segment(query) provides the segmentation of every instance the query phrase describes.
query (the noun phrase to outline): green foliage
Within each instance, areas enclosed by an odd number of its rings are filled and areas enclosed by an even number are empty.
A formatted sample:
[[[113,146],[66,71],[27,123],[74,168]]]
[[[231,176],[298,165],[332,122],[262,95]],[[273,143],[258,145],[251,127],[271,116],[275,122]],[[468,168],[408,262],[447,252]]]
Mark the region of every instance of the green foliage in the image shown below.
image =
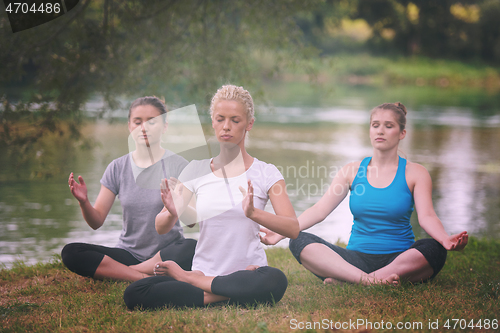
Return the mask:
[[[255,71],[255,53],[269,51],[277,55],[278,65],[273,68],[278,71],[288,66],[292,66],[315,54],[301,42],[301,32],[293,20],[293,16],[317,4],[319,0],[293,1],[195,1],[161,0],[147,1],[84,0],[67,14],[43,25],[14,34],[10,31],[6,16],[0,18],[0,60],[2,71],[0,78],[2,104],[0,108],[0,147],[10,147],[9,160],[17,167],[38,162],[32,158],[42,149],[35,144],[50,134],[59,136],[58,141],[70,143],[81,139],[80,131],[85,103],[94,98],[103,98],[103,103],[91,112],[102,115],[105,111],[128,107],[129,100],[146,95],[164,96],[170,104],[192,104],[205,105],[219,85],[230,82],[250,88],[256,98],[263,94],[258,88],[259,73]],[[36,177],[47,178],[58,172],[47,166]],[[77,145],[89,146],[84,140]],[[70,155],[73,147],[66,146]]]
[[[113,108],[119,105],[117,98],[123,94],[136,97],[146,94],[168,95],[169,90],[182,86],[187,95],[205,102],[207,92],[213,92],[221,84],[229,81],[249,86],[256,81],[251,66],[251,52],[258,50],[272,50],[281,55],[284,62],[292,63],[309,54],[300,41],[300,32],[293,20],[294,15],[311,7],[316,1],[220,1],[114,1],[110,0],[92,1],[87,0],[63,17],[34,29],[13,35],[5,28],[0,36],[1,45],[11,45],[0,52],[0,62],[11,69],[0,80],[1,85],[15,84],[26,89],[25,96],[14,96],[20,98],[32,98],[31,94],[40,94],[42,100],[53,100],[63,104],[72,102],[76,109],[96,93],[103,94],[109,107]]]
[[[500,12],[500,2],[493,0],[451,0],[439,1],[417,0],[358,0],[354,1],[330,0],[319,6],[308,16],[302,16],[299,23],[309,41],[325,53],[370,51],[385,55],[391,54],[404,55],[422,55],[435,58],[486,62],[498,65],[500,61],[500,25],[498,19]],[[361,19],[367,22],[371,29],[371,35],[365,43],[346,37],[341,33],[332,33],[332,25],[341,26],[341,21],[344,17],[353,20]],[[331,26],[325,26],[325,22],[329,22]]]

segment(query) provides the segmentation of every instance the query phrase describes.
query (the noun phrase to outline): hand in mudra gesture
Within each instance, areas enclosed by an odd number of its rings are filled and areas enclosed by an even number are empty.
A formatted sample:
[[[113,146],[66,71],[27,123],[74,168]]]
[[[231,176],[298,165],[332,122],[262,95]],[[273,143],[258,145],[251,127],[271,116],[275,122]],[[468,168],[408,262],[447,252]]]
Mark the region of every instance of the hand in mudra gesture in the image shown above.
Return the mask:
[[[183,187],[182,183],[178,180],[172,177],[169,179],[162,179],[160,188],[161,192],[161,198],[164,205],[167,210],[174,216],[178,216],[177,208],[182,207],[183,199],[182,197]]]
[[[248,187],[246,191],[242,186],[239,186],[239,190],[240,190],[244,197],[242,203],[242,207],[245,214],[250,219],[255,209],[254,206],[253,200],[254,190],[252,184],[250,180],[248,180]]]
[[[261,233],[265,233],[263,234],[265,235],[259,234],[261,242],[266,245],[274,245],[286,237],[279,234],[264,227],[261,227],[260,230]]]
[[[87,193],[87,187],[84,181],[82,176],[78,176],[78,179],[79,183],[74,179],[74,175],[75,174],[71,173],[68,180],[69,188],[73,196],[81,203],[86,202],[84,201],[88,200]]]
[[[468,235],[466,231],[461,232],[461,233],[449,236],[443,243],[443,245],[447,250],[452,251],[459,251],[464,249],[468,242]]]

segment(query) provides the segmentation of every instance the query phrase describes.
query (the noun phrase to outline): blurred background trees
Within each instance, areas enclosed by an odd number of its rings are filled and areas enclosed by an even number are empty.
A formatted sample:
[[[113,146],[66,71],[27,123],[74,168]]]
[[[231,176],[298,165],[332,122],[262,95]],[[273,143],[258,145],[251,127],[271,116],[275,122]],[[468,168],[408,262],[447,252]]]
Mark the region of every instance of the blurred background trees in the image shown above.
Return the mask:
[[[82,140],[80,123],[87,114],[83,112],[87,102],[93,99],[103,100],[92,110],[99,115],[109,110],[127,108],[129,101],[141,96],[152,95],[165,97],[171,106],[177,103],[204,104],[222,83],[233,82],[257,89],[254,58],[260,52],[272,52],[278,61],[272,70],[277,70],[313,55],[312,49],[304,46],[300,31],[295,24],[294,17],[297,12],[308,11],[317,1],[290,0],[234,1],[230,0],[204,1],[155,0],[147,1],[81,0],[78,6],[60,18],[34,28],[12,34],[6,13],[0,17],[0,97],[2,101],[0,108],[0,146],[8,149],[9,161],[22,165],[25,156],[34,156],[37,149],[35,143],[50,134],[58,134],[63,142],[67,139]],[[84,139],[81,145],[89,145]]]
[[[326,0],[313,11],[298,17],[297,21],[304,33],[306,40],[326,54],[333,54],[337,52],[372,52],[383,55],[420,55],[437,58],[485,62],[498,65],[500,61],[500,25],[498,21],[500,14],[500,1],[496,0],[370,0]]]
[[[0,18],[0,147],[7,149],[10,160],[22,163],[29,156],[34,156],[37,142],[49,134],[78,142],[82,147],[90,144],[81,134],[81,122],[91,110],[99,116],[109,110],[124,109],[131,100],[144,95],[163,96],[171,106],[195,103],[204,110],[210,97],[221,84],[230,82],[248,87],[259,102],[267,98],[261,82],[278,77],[288,71],[299,71],[314,79],[321,70],[316,63],[338,54],[369,54],[386,57],[424,57],[492,66],[497,68],[500,63],[500,0],[492,0],[259,0],[245,1],[223,0],[147,0],[81,0],[75,8],[56,20],[15,34],[11,31],[5,10]],[[99,100],[94,109],[89,110],[88,103],[93,100]]]

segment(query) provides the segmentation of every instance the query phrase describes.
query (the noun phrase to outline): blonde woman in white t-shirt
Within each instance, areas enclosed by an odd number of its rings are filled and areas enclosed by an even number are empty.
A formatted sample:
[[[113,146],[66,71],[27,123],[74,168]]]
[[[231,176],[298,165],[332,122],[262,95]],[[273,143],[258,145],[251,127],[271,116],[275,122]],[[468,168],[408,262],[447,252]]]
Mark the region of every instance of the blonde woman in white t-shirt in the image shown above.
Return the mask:
[[[190,162],[180,177],[180,183],[172,190],[175,180],[162,181],[162,199],[165,206],[156,219],[156,229],[159,234],[167,234],[179,217],[186,224],[200,222],[200,235],[193,260],[193,271],[185,271],[173,261],[158,262],[155,266],[155,276],[135,282],[126,289],[124,296],[125,304],[131,309],[138,307],[145,309],[158,308],[166,306],[202,306],[212,303],[227,300],[231,303],[248,304],[273,304],[281,299],[287,287],[287,279],[283,272],[267,265],[266,255],[260,243],[259,230],[261,226],[295,239],[300,231],[295,212],[286,192],[284,179],[275,166],[261,161],[249,155],[245,148],[245,140],[254,123],[253,101],[248,91],[241,87],[226,85],[218,90],[212,100],[210,109],[213,127],[220,147],[220,154],[211,159]],[[275,214],[263,210],[270,198]],[[195,200],[195,205],[189,203]]]

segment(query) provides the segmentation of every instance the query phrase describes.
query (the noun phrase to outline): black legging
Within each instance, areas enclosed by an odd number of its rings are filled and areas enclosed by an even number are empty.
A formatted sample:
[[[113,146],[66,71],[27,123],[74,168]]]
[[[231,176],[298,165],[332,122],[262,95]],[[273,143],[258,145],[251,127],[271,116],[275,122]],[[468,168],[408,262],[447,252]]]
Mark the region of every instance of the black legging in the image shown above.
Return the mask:
[[[87,277],[93,277],[98,267],[105,255],[127,266],[142,263],[126,250],[119,248],[111,248],[98,245],[83,243],[70,243],[63,248],[61,254],[62,260],[66,267],[76,274]],[[182,238],[160,250],[160,254],[162,261],[170,260],[174,261],[185,270],[191,270],[192,261],[196,244],[196,240]]]
[[[319,243],[327,246],[341,256],[345,261],[358,268],[366,273],[370,273],[388,265],[398,256],[405,251],[386,254],[369,254],[343,248],[336,245],[332,244],[313,234],[305,232],[300,232],[298,238],[290,240],[289,249],[300,264],[302,264],[300,260],[300,254],[307,245],[314,243]],[[440,243],[431,238],[429,239],[421,239],[414,242],[410,249],[416,249],[422,254],[432,268],[433,272],[432,276],[425,280],[424,282],[434,278],[444,266],[447,256],[447,251]],[[323,280],[326,278],[314,274]]]
[[[228,297],[230,304],[250,305],[261,304],[273,304],[279,302],[285,293],[288,283],[286,276],[278,269],[268,266],[264,266],[252,271],[248,270],[237,271],[228,275],[215,277],[211,286],[212,293],[223,296]],[[137,307],[144,309],[157,309],[165,306],[176,307],[200,307],[204,305],[204,291],[187,283],[178,281],[168,276],[154,276],[137,281],[128,286],[124,293],[124,300],[128,308],[132,310]]]

